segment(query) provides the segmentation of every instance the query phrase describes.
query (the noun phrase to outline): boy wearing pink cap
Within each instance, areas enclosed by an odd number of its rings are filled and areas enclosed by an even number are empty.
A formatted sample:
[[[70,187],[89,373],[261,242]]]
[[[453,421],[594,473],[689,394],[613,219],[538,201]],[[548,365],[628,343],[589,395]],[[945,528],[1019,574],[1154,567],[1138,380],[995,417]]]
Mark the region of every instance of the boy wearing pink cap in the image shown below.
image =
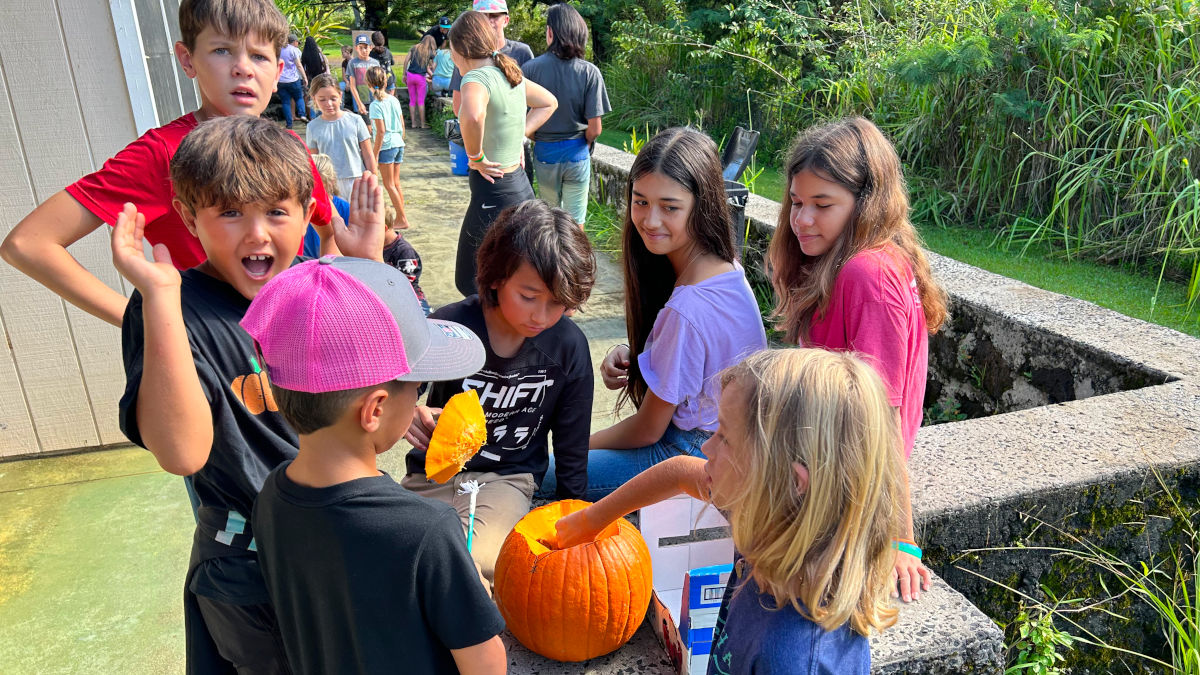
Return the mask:
[[[188,673],[289,673],[248,521],[253,503],[269,471],[296,454],[297,437],[279,414],[251,340],[238,323],[262,285],[292,265],[316,205],[309,156],[301,140],[270,121],[243,115],[206,120],[184,138],[170,162],[175,207],[186,228],[202,245],[207,260],[189,270],[177,271],[165,246],[156,244],[152,261],[142,253],[146,218],[128,203],[112,229],[113,264],[137,289],[126,307],[122,335],[127,385],[120,403],[120,427],[131,441],[151,451],[164,470],[185,476],[196,497],[196,528],[184,595]],[[372,176],[355,186],[348,228],[336,228],[337,245],[343,252],[380,257],[382,248],[382,195]]]
[[[399,270],[380,262],[331,256],[292,267],[267,284],[252,302],[241,324],[257,342],[279,411],[299,433],[299,454],[269,474],[253,511],[253,523],[262,571],[275,607],[289,663],[295,673],[504,673],[507,655],[499,637],[504,622],[480,582],[454,508],[407,491],[377,468],[376,455],[388,450],[404,435],[413,417],[419,383],[465,377],[484,365],[484,348],[479,338],[462,324],[427,319],[409,282]]]

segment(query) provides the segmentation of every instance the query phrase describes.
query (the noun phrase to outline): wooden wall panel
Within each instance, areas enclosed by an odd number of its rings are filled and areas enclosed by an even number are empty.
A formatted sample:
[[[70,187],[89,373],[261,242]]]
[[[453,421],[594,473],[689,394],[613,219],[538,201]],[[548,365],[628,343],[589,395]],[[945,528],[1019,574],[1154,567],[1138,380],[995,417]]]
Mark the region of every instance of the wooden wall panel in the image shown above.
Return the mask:
[[[0,128],[4,137],[0,142],[0,236],[5,235],[35,205],[91,167],[70,72],[64,59],[30,59],[33,54],[66,54],[54,5],[38,3],[5,3],[0,12],[0,97]],[[101,441],[92,413],[62,300],[8,265],[0,265],[0,309],[15,369],[37,438],[36,449],[50,451],[95,446]],[[6,447],[6,454],[31,451],[26,440],[19,448]],[[13,397],[6,392],[3,407],[14,408]],[[74,114],[62,114],[74,106]]]
[[[91,160],[91,170],[95,170],[137,136],[119,52],[107,0],[58,0],[59,14],[72,72]],[[102,445],[127,441],[118,426],[117,404],[124,389],[124,371],[121,358],[120,329],[67,304],[67,310],[93,413]],[[70,251],[87,269],[112,288],[126,294],[131,291],[112,264],[109,240],[109,229],[106,225],[73,245]]]

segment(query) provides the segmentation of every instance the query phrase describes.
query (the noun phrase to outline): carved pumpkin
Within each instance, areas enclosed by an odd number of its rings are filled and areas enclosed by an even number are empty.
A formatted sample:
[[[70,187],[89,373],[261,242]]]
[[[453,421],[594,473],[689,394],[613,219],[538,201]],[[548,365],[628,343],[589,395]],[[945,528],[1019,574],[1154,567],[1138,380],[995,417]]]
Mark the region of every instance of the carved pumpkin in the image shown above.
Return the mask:
[[[234,379],[231,386],[235,396],[247,409],[251,414],[256,415],[260,414],[267,410],[277,412],[278,408],[269,385],[266,375],[258,364],[256,359],[251,358],[251,363],[254,370],[254,374],[239,376]]]
[[[531,651],[559,661],[581,661],[610,653],[627,643],[643,620],[653,590],[649,549],[636,528],[622,517],[599,534],[594,541],[564,549],[555,547],[555,523],[563,516],[587,507],[587,501],[564,500],[536,508],[519,521],[503,544],[495,568],[494,582],[495,600],[512,634]]]
[[[444,407],[436,425],[426,453],[425,468],[427,478],[439,483],[445,483],[462,470],[464,466],[479,450],[487,440],[486,421],[476,390],[468,390],[452,396]]]

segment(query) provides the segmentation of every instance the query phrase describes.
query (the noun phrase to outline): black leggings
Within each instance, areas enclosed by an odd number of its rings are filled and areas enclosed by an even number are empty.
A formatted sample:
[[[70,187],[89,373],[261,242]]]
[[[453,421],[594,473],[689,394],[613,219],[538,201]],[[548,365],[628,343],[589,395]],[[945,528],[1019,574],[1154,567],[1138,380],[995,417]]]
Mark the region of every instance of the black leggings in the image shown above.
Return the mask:
[[[515,170],[489,183],[478,171],[470,171],[469,176],[471,200],[460,230],[455,271],[456,288],[466,297],[476,293],[476,253],[488,229],[500,212],[509,207],[518,205],[536,196],[524,171]]]

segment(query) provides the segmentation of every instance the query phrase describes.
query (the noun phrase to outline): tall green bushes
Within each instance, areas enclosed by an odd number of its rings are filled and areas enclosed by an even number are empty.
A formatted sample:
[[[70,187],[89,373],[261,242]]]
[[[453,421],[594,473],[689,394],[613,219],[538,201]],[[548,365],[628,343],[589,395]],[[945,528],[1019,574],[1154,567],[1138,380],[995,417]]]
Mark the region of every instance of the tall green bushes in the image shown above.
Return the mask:
[[[868,115],[893,138],[906,164],[917,212],[933,221],[976,224],[996,228],[1015,243],[1050,241],[1067,254],[1146,265],[1192,280],[1192,302],[1200,289],[1200,182],[1200,5],[1194,0],[881,0],[866,2],[751,0],[726,8],[729,17],[717,32],[696,26],[694,10],[675,0],[667,0],[658,17],[635,10],[630,20],[614,24],[615,56],[604,69],[618,124],[660,127],[689,121],[705,125],[717,139],[740,123],[763,131],[760,149],[779,154],[799,129],[827,118],[855,114]]]

